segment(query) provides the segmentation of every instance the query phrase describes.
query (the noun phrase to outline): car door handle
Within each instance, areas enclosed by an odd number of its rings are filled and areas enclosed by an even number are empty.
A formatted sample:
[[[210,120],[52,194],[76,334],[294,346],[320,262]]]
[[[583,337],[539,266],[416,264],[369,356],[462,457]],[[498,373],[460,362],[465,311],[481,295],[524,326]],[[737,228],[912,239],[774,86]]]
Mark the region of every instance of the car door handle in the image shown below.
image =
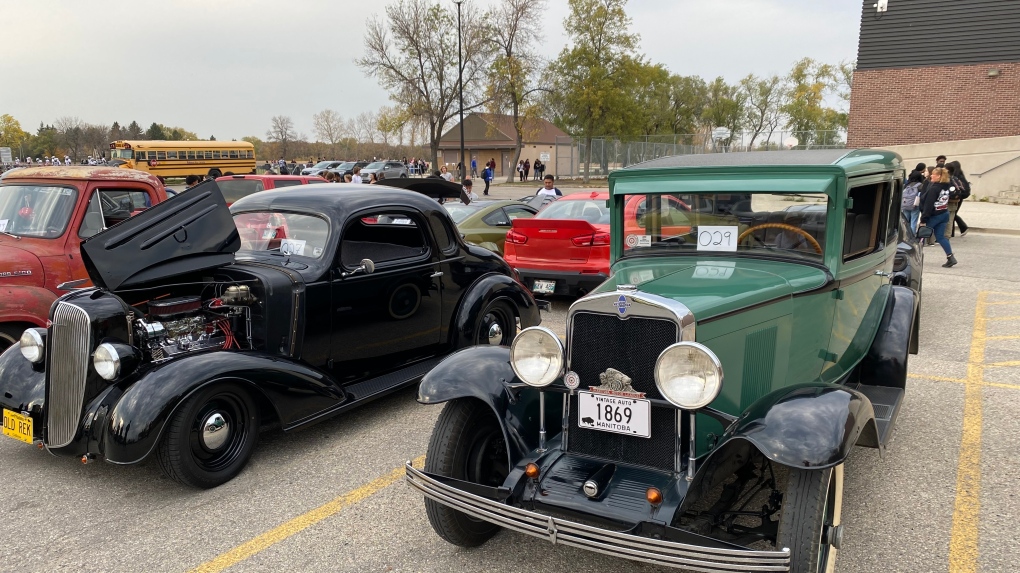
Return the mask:
[[[444,273],[441,270],[430,275],[430,278],[437,278],[443,276]]]
[[[875,274],[876,276],[889,277],[890,275],[890,273],[880,270],[878,271],[876,271]]]

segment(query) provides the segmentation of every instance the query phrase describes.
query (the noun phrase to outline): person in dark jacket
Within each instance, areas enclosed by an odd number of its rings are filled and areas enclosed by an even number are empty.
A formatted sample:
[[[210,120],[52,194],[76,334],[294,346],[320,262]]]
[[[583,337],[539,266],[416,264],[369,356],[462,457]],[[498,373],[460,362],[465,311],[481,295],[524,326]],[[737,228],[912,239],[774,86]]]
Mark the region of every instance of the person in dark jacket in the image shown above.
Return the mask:
[[[963,172],[959,161],[954,161],[946,163],[946,168],[948,169],[952,184],[960,188],[962,195],[958,201],[950,201],[950,222],[947,229],[951,236],[955,236],[954,229],[954,224],[959,226],[961,237],[967,234],[969,227],[959,215],[959,211],[965,195],[969,196],[970,192],[970,184],[967,180]]]
[[[941,168],[937,168],[932,171],[930,183],[924,193],[921,208],[921,223],[933,230],[933,236],[946,253],[947,261],[942,266],[948,268],[956,265],[957,261],[952,251],[949,239],[946,235],[945,230],[950,221],[948,208],[951,183],[948,170]]]

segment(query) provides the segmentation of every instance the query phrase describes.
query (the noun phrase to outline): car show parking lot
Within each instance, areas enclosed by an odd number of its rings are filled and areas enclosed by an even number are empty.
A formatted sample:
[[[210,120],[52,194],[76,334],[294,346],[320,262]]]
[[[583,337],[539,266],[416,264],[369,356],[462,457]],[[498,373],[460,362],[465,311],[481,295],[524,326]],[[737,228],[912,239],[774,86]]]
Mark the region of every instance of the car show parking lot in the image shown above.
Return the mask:
[[[511,571],[655,571],[659,569],[503,531],[481,549],[464,550],[445,543],[430,528],[420,495],[403,484],[403,461],[421,460],[440,409],[419,406],[410,388],[296,434],[264,433],[248,469],[232,481],[207,492],[185,488],[162,476],[155,463],[124,467],[57,458],[11,439],[0,440],[0,485],[3,489],[3,532],[0,536],[0,562],[10,571]],[[1015,461],[1020,441],[1020,423],[1014,413],[1020,397],[1020,270],[1009,263],[1020,246],[1019,237],[972,233],[953,242],[960,265],[943,270],[937,247],[928,250],[923,291],[920,353],[910,359],[909,387],[890,446],[881,460],[877,450],[856,448],[846,466],[845,535],[836,571],[1011,571],[1020,555],[1012,530],[1020,514]],[[568,299],[555,299],[542,322],[562,337]]]

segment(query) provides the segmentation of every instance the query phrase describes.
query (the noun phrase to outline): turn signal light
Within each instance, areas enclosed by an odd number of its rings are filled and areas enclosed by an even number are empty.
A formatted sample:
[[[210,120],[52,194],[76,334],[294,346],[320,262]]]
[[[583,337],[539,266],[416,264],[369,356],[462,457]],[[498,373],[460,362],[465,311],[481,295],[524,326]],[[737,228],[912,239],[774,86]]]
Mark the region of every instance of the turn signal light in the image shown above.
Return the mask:
[[[512,230],[507,233],[506,241],[515,244],[526,244],[528,237],[521,233]]]
[[[525,468],[525,474],[529,479],[535,479],[539,478],[540,470],[536,463],[528,463]]]
[[[572,243],[576,246],[582,247],[589,246],[605,246],[610,244],[610,233],[598,232],[590,235],[584,235],[572,238]]]
[[[655,506],[659,506],[663,501],[663,496],[660,490],[654,487],[649,487],[646,492],[646,499],[651,505]]]

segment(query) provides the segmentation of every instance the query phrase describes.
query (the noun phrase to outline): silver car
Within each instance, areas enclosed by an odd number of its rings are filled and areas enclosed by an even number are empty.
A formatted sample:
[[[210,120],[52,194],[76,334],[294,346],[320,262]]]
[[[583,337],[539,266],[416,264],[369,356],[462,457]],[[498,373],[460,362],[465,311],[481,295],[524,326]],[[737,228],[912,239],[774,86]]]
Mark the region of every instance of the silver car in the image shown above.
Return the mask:
[[[343,161],[322,161],[301,171],[301,175],[320,175],[325,171],[330,170],[340,165]]]
[[[395,178],[406,178],[410,175],[408,169],[401,161],[376,161],[361,169],[360,175],[366,183],[370,180],[372,174],[382,174],[386,179]]]

